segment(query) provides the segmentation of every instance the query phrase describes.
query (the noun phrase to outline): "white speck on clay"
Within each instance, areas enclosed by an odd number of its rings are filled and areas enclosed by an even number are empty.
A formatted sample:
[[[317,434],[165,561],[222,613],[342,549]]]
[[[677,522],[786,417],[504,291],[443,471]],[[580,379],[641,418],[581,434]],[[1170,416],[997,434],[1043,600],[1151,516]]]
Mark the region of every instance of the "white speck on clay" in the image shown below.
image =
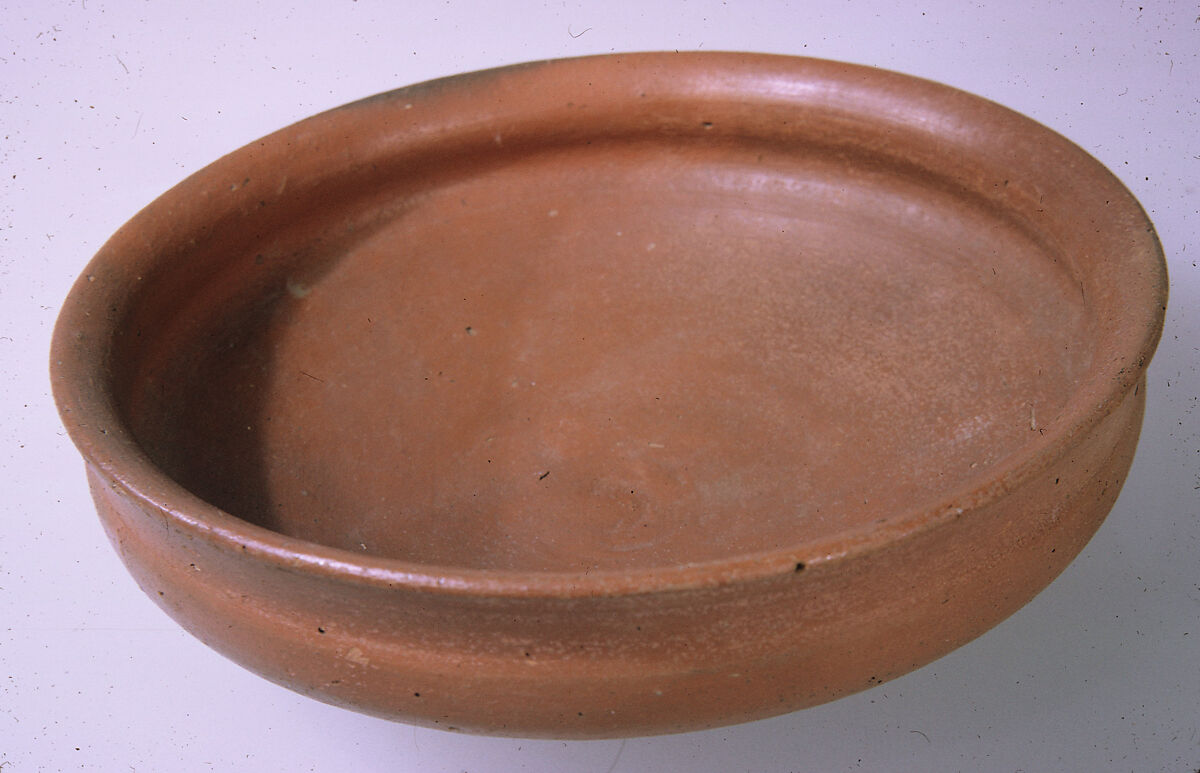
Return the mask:
[[[307,297],[312,290],[300,282],[297,282],[289,278],[286,283],[289,294],[298,299]]]
[[[360,666],[368,666],[371,660],[366,656],[359,647],[351,647],[344,655],[345,659]]]

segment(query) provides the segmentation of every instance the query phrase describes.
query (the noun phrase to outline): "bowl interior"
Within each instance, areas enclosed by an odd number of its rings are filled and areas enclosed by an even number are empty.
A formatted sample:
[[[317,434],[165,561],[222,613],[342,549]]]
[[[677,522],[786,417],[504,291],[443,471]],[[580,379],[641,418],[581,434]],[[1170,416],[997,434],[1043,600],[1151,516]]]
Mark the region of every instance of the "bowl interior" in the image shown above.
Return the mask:
[[[177,307],[186,324],[164,327],[126,388],[125,412],[139,442],[153,460],[184,486],[229,513],[283,534],[348,550],[439,566],[548,571],[670,566],[784,548],[857,530],[957,490],[1021,449],[1062,410],[1093,355],[1081,287],[1051,246],[1000,210],[913,170],[779,143],[650,137],[535,147],[502,158],[442,159],[454,172],[403,177],[347,202],[319,200],[266,236],[233,234],[238,254],[218,280],[224,295],[180,284]]]

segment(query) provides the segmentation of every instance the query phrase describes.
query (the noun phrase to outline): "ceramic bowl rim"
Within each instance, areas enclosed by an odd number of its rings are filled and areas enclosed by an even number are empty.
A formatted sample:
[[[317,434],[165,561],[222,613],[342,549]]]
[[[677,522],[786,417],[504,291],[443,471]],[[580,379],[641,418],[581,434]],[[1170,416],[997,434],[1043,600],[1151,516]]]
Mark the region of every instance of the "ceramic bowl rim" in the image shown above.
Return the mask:
[[[922,533],[999,499],[1051,465],[1115,409],[1140,381],[1161,334],[1167,294],[1166,263],[1152,227],[1137,201],[1096,159],[1031,119],[983,99],[940,84],[865,66],[786,56],[724,52],[614,54],[518,65],[456,76],[377,95],[300,121],[226,156],[167,191],[121,228],[91,261],[70,292],[55,327],[51,355],[51,378],[55,400],[67,430],[88,464],[107,483],[178,528],[253,559],[339,581],[466,595],[525,597],[615,596],[677,591],[765,579],[799,571],[823,571]],[[235,168],[248,149],[278,143],[321,120],[368,119],[376,109],[410,98],[477,88],[482,79],[502,77],[536,92],[536,79],[556,70],[601,72],[623,62],[709,72],[720,67],[748,74],[758,70],[776,75],[870,88],[902,87],[907,98],[924,100],[923,108],[947,111],[966,105],[1033,135],[1056,139],[1056,149],[1073,148],[1069,163],[1086,165],[1088,175],[1118,189],[1124,197],[1117,202],[1123,213],[1146,228],[1130,235],[1132,255],[1125,261],[1142,269],[1121,292],[1133,298],[1121,340],[1100,342],[1112,361],[1090,369],[1084,384],[1069,398],[1068,421],[1060,422],[965,490],[948,490],[936,506],[903,511],[877,527],[808,544],[688,564],[591,572],[533,572],[426,565],[394,558],[366,555],[282,535],[220,510],[173,481],[148,458],[124,426],[112,387],[106,380],[107,348],[81,345],[81,341],[110,340],[118,323],[108,312],[136,280],[129,278],[98,293],[93,277],[119,258],[122,244],[153,212],[193,194],[206,172]],[[1080,394],[1095,398],[1080,403]]]

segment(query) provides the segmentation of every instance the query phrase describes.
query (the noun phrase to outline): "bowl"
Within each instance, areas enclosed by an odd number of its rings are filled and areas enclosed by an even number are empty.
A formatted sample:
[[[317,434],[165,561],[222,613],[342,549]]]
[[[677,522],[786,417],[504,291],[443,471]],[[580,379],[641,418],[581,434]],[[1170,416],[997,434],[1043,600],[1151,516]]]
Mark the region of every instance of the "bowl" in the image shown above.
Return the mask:
[[[809,59],[729,53],[649,53],[542,62],[453,77],[393,91],[312,117],[240,149],[183,181],[122,226],[83,272],[62,309],[53,338],[52,383],[62,418],[81,454],[104,529],[142,590],[197,638],[262,676],[320,700],[415,724],[511,736],[612,737],[693,730],[785,713],[865,689],[920,667],[980,635],[1025,604],[1079,553],[1112,506],[1133,456],[1145,401],[1145,369],[1161,332],[1167,284],[1162,252],[1147,216],[1119,181],[1078,147],[1022,115],[952,88],[881,70]]]

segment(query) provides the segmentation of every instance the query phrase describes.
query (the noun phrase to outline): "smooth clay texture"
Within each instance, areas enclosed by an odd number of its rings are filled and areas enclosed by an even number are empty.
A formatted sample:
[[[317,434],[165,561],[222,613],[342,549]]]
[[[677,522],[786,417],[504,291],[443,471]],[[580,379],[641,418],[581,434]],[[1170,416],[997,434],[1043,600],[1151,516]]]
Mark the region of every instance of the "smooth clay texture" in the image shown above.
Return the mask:
[[[271,299],[226,315],[150,366],[134,413],[152,458],[199,496],[263,527],[322,544],[430,565],[528,571],[575,571],[670,566],[776,549],[868,528],[897,510],[932,504],[1028,444],[1031,432],[1056,418],[1091,359],[1081,290],[1055,255],[999,215],[886,169],[861,172],[853,159],[831,164],[818,152],[706,143],[679,150],[669,140],[538,151],[477,175],[389,193],[405,203],[368,224],[351,221],[363,211],[322,213],[321,230],[353,236],[275,269]],[[240,262],[236,282],[257,282],[283,260],[285,231],[250,247],[270,255]]]
[[[1143,371],[1158,338],[1166,292],[1161,252],[1140,207],[1116,180],[1078,148],[1019,115],[952,89],[890,73],[812,60],[732,54],[642,55],[558,61],[480,73],[399,90],[309,119],[224,158],[152,204],[112,239],[77,285],[56,333],[56,392],[68,427],[84,453],[105,527],[143,589],[206,642],[267,677],[324,700],[407,721],[499,734],[592,737],[670,732],[740,721],[809,706],[905,673],[972,639],[1020,607],[1074,558],[1109,510],[1131,460],[1141,419]]]

